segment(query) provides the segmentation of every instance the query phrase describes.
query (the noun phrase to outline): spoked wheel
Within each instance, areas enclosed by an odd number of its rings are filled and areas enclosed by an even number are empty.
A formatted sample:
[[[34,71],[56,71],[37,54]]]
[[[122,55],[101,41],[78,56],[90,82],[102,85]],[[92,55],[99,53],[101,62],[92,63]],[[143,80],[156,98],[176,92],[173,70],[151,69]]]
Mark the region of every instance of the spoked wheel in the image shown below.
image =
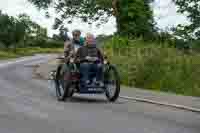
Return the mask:
[[[110,65],[105,72],[105,85],[106,93],[105,93],[107,98],[110,102],[114,102],[118,99],[120,91],[120,80],[119,75],[115,67],[111,65]]]
[[[65,101],[66,99],[67,98],[73,95],[72,90],[71,92],[70,85],[71,87],[70,81],[66,81],[65,79],[65,75],[69,72],[63,72],[62,70],[62,66],[59,66],[57,71],[56,78],[56,94],[58,101]]]

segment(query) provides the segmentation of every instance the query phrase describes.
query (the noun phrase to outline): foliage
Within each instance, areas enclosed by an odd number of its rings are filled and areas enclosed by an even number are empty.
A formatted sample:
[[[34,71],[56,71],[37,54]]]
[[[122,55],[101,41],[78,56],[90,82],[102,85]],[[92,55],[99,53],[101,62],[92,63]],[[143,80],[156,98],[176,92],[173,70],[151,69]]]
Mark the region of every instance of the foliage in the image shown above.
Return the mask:
[[[15,49],[16,48],[16,44],[21,40],[22,40],[25,35],[25,28],[26,28],[24,24],[20,21],[16,19],[13,17],[11,17],[6,14],[0,14],[0,30],[1,28],[0,35],[0,40],[4,45],[7,49],[8,48],[12,45],[14,44]]]
[[[109,40],[111,37],[112,39],[112,35],[108,35],[100,34],[102,35],[98,35],[96,38],[96,41],[98,45],[103,45],[104,43],[105,42]]]
[[[53,34],[53,37],[52,38],[57,41],[65,41],[65,39],[69,38],[68,33],[69,32],[68,28],[67,28],[63,26],[61,26],[59,30],[59,34],[57,35],[58,34]]]
[[[57,14],[59,14],[59,15],[55,20],[54,28],[56,29],[60,27],[63,23],[65,19],[66,20],[70,23],[72,22],[73,18],[80,18],[83,22],[87,22],[90,24],[94,22],[97,22],[97,26],[108,21],[111,16],[115,16],[117,24],[118,33],[121,35],[129,36],[130,37],[147,36],[151,35],[151,32],[154,31],[154,27],[153,14],[149,4],[154,0],[27,0],[30,2],[40,9],[47,9],[51,7],[55,8]]]
[[[11,48],[14,47],[15,49],[20,46],[20,47],[24,46],[23,47],[30,45],[29,44],[33,46],[37,45],[37,46],[45,43],[47,39],[47,30],[31,20],[30,17],[25,14],[20,14],[17,18],[9,16],[6,14],[2,14],[4,13],[0,12],[0,39],[1,45],[7,48]]]
[[[105,41],[105,43],[103,45],[104,48],[114,48],[112,49],[118,48],[129,47],[130,43],[129,44],[129,39],[126,37],[115,36],[113,37],[107,41]]]
[[[91,22],[99,20],[103,20],[102,21],[106,20],[106,16],[102,16],[105,15],[110,16],[112,13],[112,0],[64,0],[66,1],[58,0],[28,0],[35,5],[40,9],[46,9],[53,6],[56,10],[57,14],[60,13],[60,19],[58,18],[54,21],[56,22],[55,25],[58,25],[54,27],[57,28],[63,22],[61,21],[67,18],[70,18],[68,22],[71,23],[71,18],[77,17],[82,19],[85,22]]]
[[[0,33],[0,40],[4,46],[8,48],[10,46],[11,46],[13,42],[15,42],[16,35],[15,30],[16,32],[15,28],[16,30],[16,22],[14,18],[0,12],[0,30],[1,28]]]
[[[18,52],[14,52],[14,51],[10,49],[6,51],[0,50],[0,60],[4,59],[15,58],[23,56],[31,56],[38,53],[62,53],[63,51],[63,49],[61,48],[48,48],[32,47],[28,47],[26,48],[17,48],[16,51]]]
[[[119,17],[117,18],[118,24],[118,29],[120,29],[121,33],[129,36],[129,38],[133,37],[136,38],[143,36],[141,37],[146,37],[151,36],[152,33],[155,32],[154,25],[153,14],[152,10],[149,5],[151,1],[147,0],[127,0],[123,1],[123,0],[119,2],[122,7],[119,12]],[[124,30],[125,29],[127,30]]]
[[[200,22],[199,24],[200,18],[200,2],[197,0],[173,0],[175,3],[179,8],[178,7],[178,12],[183,14],[187,16],[187,17],[190,22],[190,24],[183,26],[184,25],[179,25],[176,29],[176,31],[184,37],[185,37],[184,39],[192,38],[195,39],[200,39]]]
[[[185,54],[181,51],[180,51],[175,48],[169,46],[171,45],[160,45],[155,42],[151,42],[147,43],[141,39],[131,40],[130,39],[128,45],[124,46],[122,43],[121,47],[118,43],[116,48],[115,41],[117,40],[121,40],[121,42],[126,42],[127,39],[119,38],[115,37],[115,39],[112,39],[105,44],[108,45],[104,47],[105,54],[106,54],[111,62],[116,65],[120,73],[121,78],[124,85],[133,86],[139,88],[149,89],[158,91],[162,91],[175,93],[180,94],[196,96],[200,96],[200,86],[199,73],[200,71],[199,53]]]

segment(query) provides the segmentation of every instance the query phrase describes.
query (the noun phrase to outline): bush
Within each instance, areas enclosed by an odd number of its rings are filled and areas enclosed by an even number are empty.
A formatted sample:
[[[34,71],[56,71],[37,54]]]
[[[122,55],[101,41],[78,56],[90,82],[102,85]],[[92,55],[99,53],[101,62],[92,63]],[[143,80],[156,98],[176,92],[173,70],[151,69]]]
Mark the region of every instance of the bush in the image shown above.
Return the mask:
[[[7,52],[4,51],[0,51],[0,59],[3,59],[14,58],[18,57],[15,53],[7,51]]]
[[[25,48],[17,48],[15,53],[13,49],[7,49],[6,51],[4,50],[0,50],[0,59],[16,58],[18,57],[25,56],[31,56],[35,54],[42,53],[61,53],[63,52],[63,48],[48,48],[32,47],[29,47]]]
[[[26,46],[29,47],[34,47],[49,48],[63,48],[64,46],[64,42],[60,41],[50,40],[40,39],[38,40],[34,39],[30,39],[26,41]]]
[[[118,48],[128,47],[130,43],[128,39],[129,38],[117,37],[119,36],[115,36],[113,37],[104,43],[103,46],[105,48],[115,48],[113,49]]]
[[[64,42],[59,41],[55,41],[51,40],[53,41],[47,41],[45,44],[44,48],[63,48],[64,46]]]
[[[108,42],[109,47],[105,46],[104,49],[112,63],[117,65],[120,72],[121,79],[123,84],[140,88],[143,88],[160,91],[170,92],[187,95],[200,96],[200,81],[199,77],[200,67],[199,53],[195,54],[187,55],[174,48],[167,47],[167,45],[159,45],[155,43],[146,44],[141,40],[129,40],[129,44],[128,47],[123,47],[119,45],[121,47],[116,47],[116,44]]]

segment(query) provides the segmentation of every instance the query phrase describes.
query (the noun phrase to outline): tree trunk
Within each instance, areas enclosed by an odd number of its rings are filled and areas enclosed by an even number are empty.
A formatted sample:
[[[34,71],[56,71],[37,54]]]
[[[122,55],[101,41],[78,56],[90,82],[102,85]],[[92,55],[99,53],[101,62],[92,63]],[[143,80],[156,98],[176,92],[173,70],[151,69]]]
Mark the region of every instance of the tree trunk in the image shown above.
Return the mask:
[[[119,4],[119,0],[112,0],[113,14],[114,15],[116,19],[117,29],[118,35],[121,31],[120,20],[120,11],[119,7],[120,9]]]
[[[118,7],[117,9],[118,5],[117,7],[118,1],[119,0],[112,0],[113,13],[114,16],[117,16],[118,12]]]

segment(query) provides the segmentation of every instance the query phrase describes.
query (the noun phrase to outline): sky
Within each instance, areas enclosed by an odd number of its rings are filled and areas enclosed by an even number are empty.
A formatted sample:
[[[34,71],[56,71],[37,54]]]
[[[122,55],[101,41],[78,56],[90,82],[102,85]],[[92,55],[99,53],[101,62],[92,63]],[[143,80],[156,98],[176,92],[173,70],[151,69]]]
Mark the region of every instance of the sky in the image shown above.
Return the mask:
[[[31,4],[25,0],[0,0],[0,8],[3,12],[13,16],[17,16],[21,13],[25,13],[29,15],[33,21],[37,22],[39,24],[43,27],[47,28],[48,30],[48,35],[51,36],[55,33],[58,33],[58,31],[52,30],[52,26],[54,22],[54,18],[56,15],[52,9],[50,12],[52,17],[48,19],[46,18],[45,17],[44,11],[39,11]],[[155,19],[156,23],[157,21],[157,26],[163,29],[174,26],[181,23],[186,23],[187,21],[186,17],[182,15],[176,13],[177,8],[175,6],[171,1],[172,0],[155,0],[154,5],[153,3],[153,8]],[[103,34],[109,35],[116,31],[116,26],[115,19],[110,17],[110,21],[106,24],[102,25],[102,26],[97,28],[95,25],[89,25],[80,21],[79,19],[74,20],[72,24],[66,24],[66,27],[68,27],[70,32],[71,31],[77,28],[81,30],[84,36],[86,32],[91,32],[96,35]]]

